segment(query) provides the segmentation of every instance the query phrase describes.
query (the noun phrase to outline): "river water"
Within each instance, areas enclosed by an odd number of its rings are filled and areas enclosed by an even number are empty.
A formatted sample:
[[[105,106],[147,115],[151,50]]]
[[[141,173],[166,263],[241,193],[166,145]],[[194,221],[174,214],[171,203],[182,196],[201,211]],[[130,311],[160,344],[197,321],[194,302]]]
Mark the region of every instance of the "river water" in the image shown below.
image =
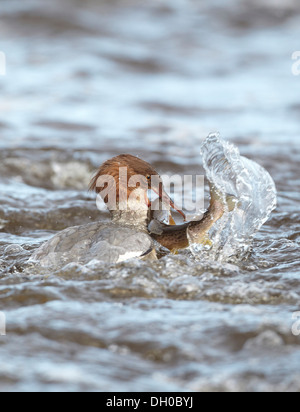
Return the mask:
[[[300,78],[292,74],[292,54],[299,49],[300,27],[299,1],[257,0],[204,1],[198,2],[185,0],[127,1],[10,0],[1,2],[0,50],[6,54],[6,76],[0,76],[0,228],[0,332],[6,317],[6,336],[0,336],[0,391],[11,391],[295,391],[300,391],[300,342],[296,312],[300,310],[300,210],[300,163]],[[216,131],[240,148],[241,153],[265,167],[273,177],[278,191],[278,207],[255,238],[253,252],[246,260],[224,263],[198,259],[187,252],[165,257],[155,263],[129,262],[107,267],[96,263],[85,266],[71,265],[59,271],[44,273],[26,263],[32,251],[58,231],[70,226],[108,219],[107,212],[97,210],[94,196],[86,191],[94,170],[105,160],[123,152],[141,156],[164,174],[202,174],[200,145],[208,133]]]

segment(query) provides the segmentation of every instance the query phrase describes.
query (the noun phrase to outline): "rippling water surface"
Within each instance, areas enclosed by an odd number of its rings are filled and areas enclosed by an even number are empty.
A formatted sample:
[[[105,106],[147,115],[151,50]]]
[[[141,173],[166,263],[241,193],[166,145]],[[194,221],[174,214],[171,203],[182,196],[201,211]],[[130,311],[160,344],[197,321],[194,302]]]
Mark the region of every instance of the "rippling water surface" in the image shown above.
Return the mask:
[[[300,215],[299,211],[300,191],[299,164],[300,160],[300,78],[292,75],[292,53],[299,49],[300,9],[298,1],[263,0],[250,2],[243,0],[193,2],[188,0],[144,2],[133,1],[1,1],[0,49],[7,57],[7,75],[0,79],[0,309],[6,315],[6,336],[0,336],[0,389],[12,391],[48,390],[157,391],[300,391],[300,339],[292,333],[293,313],[300,310]],[[165,257],[152,264],[134,261],[108,267],[95,263],[86,266],[70,265],[57,272],[43,273],[26,262],[34,249],[58,231],[70,226],[108,219],[107,212],[97,210],[94,197],[86,191],[92,172],[105,160],[124,151],[139,155],[165,174],[202,174],[200,146],[207,133],[218,130],[228,140],[238,145],[242,154],[263,165],[272,175],[278,190],[278,208],[256,237],[251,255],[247,260],[222,263],[198,259],[187,252]]]

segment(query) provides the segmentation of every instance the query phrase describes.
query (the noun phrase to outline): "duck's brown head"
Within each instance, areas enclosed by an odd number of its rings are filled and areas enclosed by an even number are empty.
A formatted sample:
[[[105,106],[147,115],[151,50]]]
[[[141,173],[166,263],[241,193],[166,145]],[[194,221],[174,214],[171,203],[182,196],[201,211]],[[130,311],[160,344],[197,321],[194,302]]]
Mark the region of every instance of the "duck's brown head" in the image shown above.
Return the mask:
[[[169,205],[176,210],[185,218],[184,213],[178,209],[167,193],[165,192],[161,178],[157,172],[150,164],[139,158],[128,154],[122,154],[107,161],[101,166],[96,174],[93,178],[90,184],[90,189],[101,195],[109,210],[118,209],[124,207],[127,209],[134,208],[138,205],[148,208],[152,205],[148,198],[148,190],[152,190],[157,194],[164,203]]]

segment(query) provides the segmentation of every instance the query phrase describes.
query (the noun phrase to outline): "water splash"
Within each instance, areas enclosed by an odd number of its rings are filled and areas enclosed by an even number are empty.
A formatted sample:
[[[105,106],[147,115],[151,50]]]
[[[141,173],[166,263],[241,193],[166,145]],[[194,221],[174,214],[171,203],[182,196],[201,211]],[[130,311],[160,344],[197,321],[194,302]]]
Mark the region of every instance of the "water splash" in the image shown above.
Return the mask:
[[[224,199],[226,194],[234,195],[238,200],[237,206],[233,212],[225,214],[209,233],[213,244],[212,248],[209,252],[210,258],[212,254],[214,258],[223,260],[235,255],[244,256],[250,249],[254,236],[269,218],[272,212],[276,208],[277,202],[277,194],[275,184],[269,173],[261,166],[255,162],[240,155],[238,148],[231,144],[221,139],[219,134],[210,134],[203,143],[201,150],[201,154],[203,158],[203,164],[209,181],[219,190],[224,194]]]

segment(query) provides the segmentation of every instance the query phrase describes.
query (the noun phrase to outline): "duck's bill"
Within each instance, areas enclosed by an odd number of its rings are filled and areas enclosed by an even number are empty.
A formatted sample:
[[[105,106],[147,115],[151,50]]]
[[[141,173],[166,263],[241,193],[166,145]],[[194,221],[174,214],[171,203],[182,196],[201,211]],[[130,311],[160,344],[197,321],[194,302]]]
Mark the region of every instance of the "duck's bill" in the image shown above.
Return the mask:
[[[183,211],[179,209],[170,197],[166,194],[166,199],[164,200],[164,197],[162,197],[162,201],[164,202],[164,201],[169,201],[170,206],[181,215],[184,219],[186,222],[186,217]]]
[[[153,187],[154,192],[159,195],[159,199],[161,200],[163,204],[172,206],[171,207],[171,208],[178,212],[184,219],[186,222],[186,217],[183,211],[177,207],[173,200],[170,197],[161,187],[158,191],[154,188]]]

